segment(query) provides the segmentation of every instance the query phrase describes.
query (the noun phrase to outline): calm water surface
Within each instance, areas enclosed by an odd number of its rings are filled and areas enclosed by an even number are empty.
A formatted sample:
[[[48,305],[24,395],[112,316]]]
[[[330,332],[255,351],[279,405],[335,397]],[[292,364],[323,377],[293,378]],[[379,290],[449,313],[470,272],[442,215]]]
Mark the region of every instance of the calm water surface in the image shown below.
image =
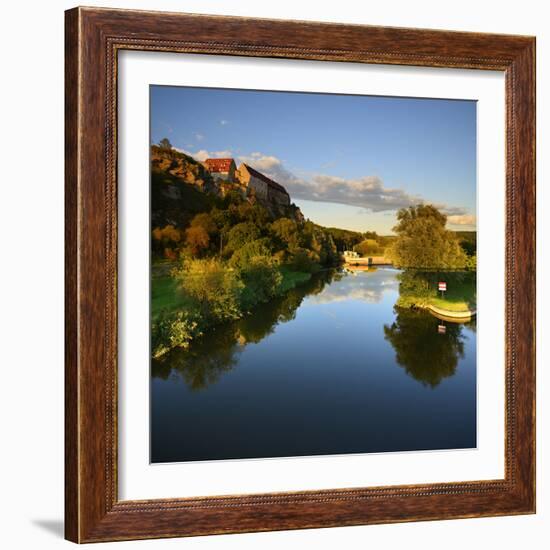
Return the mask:
[[[427,313],[394,308],[399,292],[398,270],[386,268],[375,271],[344,275],[329,271],[315,276],[311,281],[283,297],[258,308],[247,318],[218,329],[188,351],[177,350],[152,364],[151,409],[151,461],[157,462],[440,449],[476,447],[476,342],[475,321],[468,324],[443,323]],[[446,334],[438,333],[438,324],[446,324]]]

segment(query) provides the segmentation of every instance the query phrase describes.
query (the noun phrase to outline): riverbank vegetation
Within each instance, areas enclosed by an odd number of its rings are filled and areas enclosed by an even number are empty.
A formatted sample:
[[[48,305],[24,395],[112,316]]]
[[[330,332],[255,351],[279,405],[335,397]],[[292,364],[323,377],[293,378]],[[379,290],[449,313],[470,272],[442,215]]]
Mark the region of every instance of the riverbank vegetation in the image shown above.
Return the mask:
[[[364,257],[372,256],[377,257],[384,257],[388,248],[395,239],[395,236],[382,236],[373,231],[367,231],[364,235],[364,240],[354,246],[353,250]]]
[[[291,265],[278,264],[271,256],[253,256],[243,261],[228,262],[215,257],[201,259],[185,257],[175,263],[169,275],[163,275],[152,278],[152,347],[153,357],[159,357],[171,349],[177,347],[189,348],[191,342],[218,325],[239,319],[247,315],[258,305],[283,295],[293,288],[308,281],[321,267],[308,265],[308,271],[295,271]]]
[[[153,268],[151,300],[152,342],[153,357],[158,357],[175,347],[188,348],[191,342],[218,325],[244,317],[257,305],[268,301],[309,280],[312,274],[340,263],[342,250],[363,240],[362,233],[334,228],[325,228],[305,219],[297,206],[260,201],[253,195],[244,195],[237,188],[221,193],[216,183],[202,165],[190,157],[164,144],[152,148],[152,250]]]
[[[399,297],[395,305],[402,308],[425,308],[432,306],[451,312],[472,312],[476,310],[476,273],[472,271],[423,271],[408,269],[401,272],[399,276]],[[437,290],[439,281],[446,281],[448,290],[443,294]]]
[[[397,214],[398,223],[393,229],[396,234],[396,238],[386,252],[388,256],[396,267],[418,269],[475,269],[476,260],[475,252],[468,254],[456,233],[446,229],[447,217],[434,206],[421,204],[407,208],[400,209]]]
[[[339,275],[335,270],[326,270],[315,274],[255,309],[252,315],[247,315],[236,320],[223,323],[208,331],[188,347],[177,346],[171,353],[152,358],[152,375],[166,380],[173,370],[179,373],[192,391],[199,391],[216,382],[220,376],[232,369],[238,362],[238,356],[244,345],[261,341],[274,331],[276,326],[294,319],[297,311],[305,297],[321,293],[327,284],[338,279]]]
[[[344,250],[354,250],[363,256],[386,256],[396,266],[405,270],[401,276],[399,307],[423,307],[429,303],[450,310],[461,311],[475,303],[475,272],[473,287],[471,277],[456,277],[444,299],[438,296],[435,270],[475,270],[475,234],[460,236],[446,229],[446,216],[431,205],[420,205],[400,210],[394,236],[381,236],[374,232],[362,232],[323,227],[305,219],[297,205],[259,199],[236,182],[215,179],[205,166],[186,154],[173,149],[167,139],[151,149],[152,255],[151,314],[153,356],[158,358],[175,347],[187,348],[204,334],[222,324],[244,318],[257,306],[282,296],[298,285],[306,283],[315,272],[340,265]]]
[[[458,234],[446,228],[447,217],[432,205],[418,205],[399,210],[397,214],[398,224],[393,228],[397,236],[386,250],[386,254],[392,261],[394,266],[404,269],[400,276],[400,296],[397,302],[398,307],[414,307],[423,308],[431,305],[450,312],[461,312],[476,311],[476,247],[475,232],[465,232]],[[441,280],[447,284],[447,290],[443,293],[438,292],[438,284]]]

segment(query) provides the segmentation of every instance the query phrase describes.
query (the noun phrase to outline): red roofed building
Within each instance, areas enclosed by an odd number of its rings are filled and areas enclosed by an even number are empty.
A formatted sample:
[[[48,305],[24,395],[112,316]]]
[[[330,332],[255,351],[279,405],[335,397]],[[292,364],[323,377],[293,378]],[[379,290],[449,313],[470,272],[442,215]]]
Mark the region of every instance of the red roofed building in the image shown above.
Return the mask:
[[[234,180],[236,168],[236,164],[232,158],[210,158],[205,160],[203,164],[210,172],[214,179],[220,179],[232,181]]]

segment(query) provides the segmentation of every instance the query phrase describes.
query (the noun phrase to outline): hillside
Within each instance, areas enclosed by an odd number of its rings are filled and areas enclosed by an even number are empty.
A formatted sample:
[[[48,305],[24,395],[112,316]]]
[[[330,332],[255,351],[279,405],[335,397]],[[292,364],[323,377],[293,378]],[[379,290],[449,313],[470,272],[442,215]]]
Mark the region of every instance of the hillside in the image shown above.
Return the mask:
[[[173,149],[152,145],[151,150],[151,228],[153,235],[153,255],[174,259],[188,243],[190,237],[186,232],[198,214],[208,214],[214,216],[218,225],[217,233],[222,245],[226,232],[239,221],[247,221],[249,217],[256,223],[268,224],[280,219],[285,218],[300,226],[306,222],[299,208],[295,204],[284,205],[259,199],[252,193],[248,195],[239,183],[213,177],[205,166],[188,155]]]
[[[182,178],[154,166],[151,172],[151,222],[152,228],[172,225],[177,228],[183,229],[188,226],[191,220],[196,214],[209,211],[216,206],[221,206],[222,200],[213,193],[206,193],[200,190],[200,186],[188,183]]]
[[[151,145],[151,164],[152,170],[168,174],[179,180],[192,185],[203,191],[217,194],[218,190],[210,173],[202,164],[194,159],[190,156],[183,153],[172,148],[163,148],[156,145]]]
[[[151,145],[152,221],[152,226],[157,227],[168,224],[182,228],[187,225],[191,216],[197,213],[208,211],[215,206],[225,208],[229,202],[239,202],[239,197],[253,205],[258,203],[269,211],[272,218],[288,217],[298,222],[303,222],[304,218],[298,207],[292,204],[288,205],[280,204],[276,201],[262,200],[236,180],[225,180],[218,177],[214,178],[204,164],[185,154],[172,148],[164,148],[157,145]]]

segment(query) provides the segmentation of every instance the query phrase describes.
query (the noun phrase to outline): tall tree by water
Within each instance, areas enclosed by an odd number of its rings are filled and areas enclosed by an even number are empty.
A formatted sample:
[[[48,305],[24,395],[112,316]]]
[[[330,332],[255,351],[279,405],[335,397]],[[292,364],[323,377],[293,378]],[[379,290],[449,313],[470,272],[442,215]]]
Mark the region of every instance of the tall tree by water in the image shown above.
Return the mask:
[[[395,265],[404,268],[425,268],[429,269],[452,268],[462,268],[466,266],[467,258],[459,240],[454,233],[445,228],[447,219],[445,215],[432,205],[423,204],[400,209],[397,214],[398,223],[393,229],[398,236],[387,252]]]

